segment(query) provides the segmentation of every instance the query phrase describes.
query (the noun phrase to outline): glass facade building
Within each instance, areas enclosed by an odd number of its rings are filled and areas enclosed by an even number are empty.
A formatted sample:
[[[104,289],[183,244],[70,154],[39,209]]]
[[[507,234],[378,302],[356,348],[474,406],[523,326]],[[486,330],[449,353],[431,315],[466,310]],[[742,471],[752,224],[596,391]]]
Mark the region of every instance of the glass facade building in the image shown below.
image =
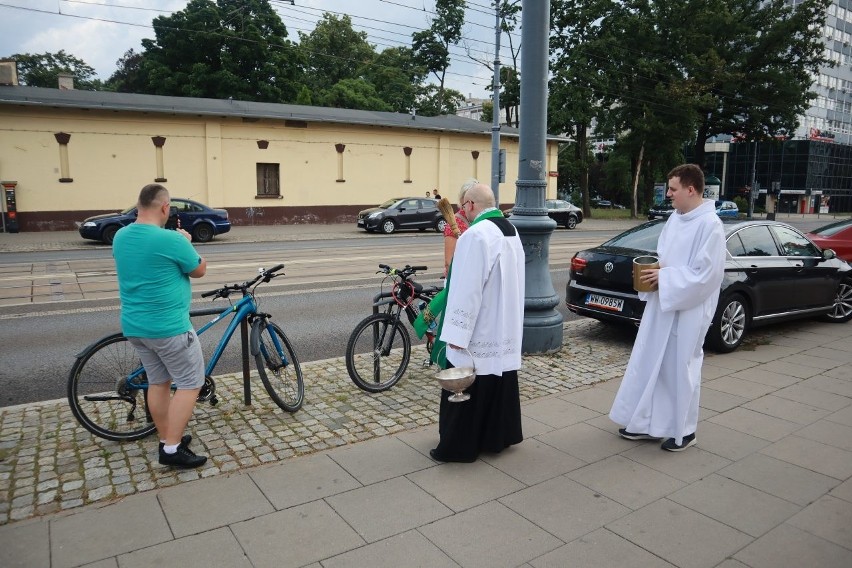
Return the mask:
[[[781,198],[777,211],[782,212],[815,212],[820,205],[827,205],[830,212],[852,212],[852,145],[839,144],[820,141],[791,139],[785,141],[777,140],[757,143],[749,142],[730,143],[728,153],[718,152],[708,153],[706,157],[706,172],[722,179],[722,193],[726,199],[746,195],[752,183],[752,175],[761,192],[756,202],[763,207],[767,190],[773,188],[773,182],[780,182]]]

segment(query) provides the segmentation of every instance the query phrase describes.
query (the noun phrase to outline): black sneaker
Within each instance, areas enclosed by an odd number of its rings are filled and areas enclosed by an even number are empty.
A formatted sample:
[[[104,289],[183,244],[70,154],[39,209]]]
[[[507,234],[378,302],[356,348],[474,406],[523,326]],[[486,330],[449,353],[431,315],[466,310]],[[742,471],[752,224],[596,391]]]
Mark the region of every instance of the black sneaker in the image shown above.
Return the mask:
[[[697,442],[695,432],[687,436],[684,436],[681,445],[677,445],[674,438],[669,438],[661,445],[661,449],[668,451],[675,452],[683,451]]]
[[[660,438],[652,436],[648,434],[640,433],[632,433],[627,431],[627,430],[623,428],[618,430],[618,434],[623,438],[630,440],[659,440]]]
[[[202,466],[207,460],[207,456],[200,456],[196,455],[183,446],[179,445],[175,454],[168,454],[164,451],[160,449],[159,456],[159,464],[189,469]]]
[[[182,436],[181,440],[179,444],[181,446],[188,449],[188,447],[193,437],[189,434],[185,434],[187,435]],[[164,447],[164,443],[161,441],[158,448],[161,452]],[[190,449],[191,454],[192,453]]]

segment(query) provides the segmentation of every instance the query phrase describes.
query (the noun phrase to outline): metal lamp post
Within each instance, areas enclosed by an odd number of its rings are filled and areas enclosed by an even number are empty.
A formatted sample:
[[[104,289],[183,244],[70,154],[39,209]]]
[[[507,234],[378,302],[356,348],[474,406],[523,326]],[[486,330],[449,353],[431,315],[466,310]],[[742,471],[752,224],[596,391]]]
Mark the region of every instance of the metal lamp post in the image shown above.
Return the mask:
[[[524,334],[522,347],[524,353],[540,353],[559,349],[563,342],[562,315],[554,309],[560,299],[554,290],[549,270],[549,241],[557,223],[548,217],[544,202],[547,181],[546,154],[548,47],[550,12],[549,3],[541,0],[522,0],[522,34],[520,114],[523,118],[520,125],[519,162],[516,202],[511,220],[518,229],[526,253]]]

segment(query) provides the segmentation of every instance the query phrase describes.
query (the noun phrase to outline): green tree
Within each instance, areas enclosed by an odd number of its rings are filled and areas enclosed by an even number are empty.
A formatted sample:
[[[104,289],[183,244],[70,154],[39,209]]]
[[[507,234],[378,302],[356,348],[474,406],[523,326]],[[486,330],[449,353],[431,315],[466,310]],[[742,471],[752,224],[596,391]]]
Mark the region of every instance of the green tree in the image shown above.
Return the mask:
[[[430,27],[426,30],[412,34],[412,47],[416,55],[417,62],[436,78],[438,82],[438,87],[433,97],[424,93],[423,99],[436,107],[428,109],[420,108],[420,112],[424,114],[452,114],[458,106],[450,103],[450,93],[445,93],[445,80],[447,71],[450,65],[449,45],[458,45],[461,38],[466,3],[465,0],[435,0],[435,16],[432,20]]]
[[[48,52],[40,54],[12,54],[11,59],[17,60],[17,68],[20,83],[27,86],[51,88],[58,88],[58,75],[63,72],[73,76],[75,89],[84,90],[98,90],[102,88],[102,82],[95,77],[95,70],[82,60],[61,50],[55,53]]]
[[[493,102],[485,101],[483,104],[482,113],[480,119],[482,121],[489,123],[493,122]]]
[[[381,111],[390,111],[391,107],[379,97],[373,85],[362,79],[343,79],[326,91],[320,101],[323,106],[342,108]]]
[[[454,115],[460,106],[464,104],[465,100],[464,94],[458,91],[452,89],[446,88],[442,90],[437,85],[431,84],[426,84],[420,91],[417,100],[417,112],[424,116]]]
[[[299,48],[305,60],[305,81],[317,92],[325,91],[345,79],[357,79],[364,65],[371,63],[376,56],[374,47],[368,43],[366,32],[357,32],[353,29],[350,17],[346,15],[339,18],[331,13],[324,13],[322,18],[310,34],[299,33],[300,39]]]
[[[816,95],[810,90],[819,68],[830,63],[825,57],[822,36],[826,10],[831,0],[803,0],[792,5],[785,0],[693,0],[679,13],[672,11],[672,17],[689,14],[690,28],[677,35],[684,53],[680,57],[699,118],[694,143],[694,162],[704,165],[704,142],[710,136],[721,134],[743,135],[746,139],[756,140],[794,132],[799,119]]]
[[[610,92],[615,63],[607,54],[615,40],[602,24],[616,7],[612,0],[551,0],[550,68],[548,126],[550,130],[566,134],[574,139],[574,143],[562,152],[560,162],[560,178],[564,177],[565,184],[579,187],[582,198],[582,207],[586,216],[591,216],[589,170],[594,161],[589,144],[589,131],[605,107],[600,103]]]
[[[300,90],[295,101],[295,104],[309,106],[313,104],[313,99],[311,91],[306,85],[302,85]]]
[[[138,66],[139,81],[146,93],[179,96],[223,98],[271,102],[288,102],[294,100],[300,88],[300,61],[292,43],[288,40],[286,28],[267,0],[191,0],[184,9],[167,16],[159,16],[153,20],[155,39],[144,39],[142,59]]]
[[[599,114],[600,122],[606,130],[617,135],[622,151],[629,155],[631,164],[630,199],[632,216],[637,216],[639,204],[653,190],[646,174],[654,157],[671,155],[693,136],[697,116],[692,103],[692,91],[684,80],[678,51],[682,30],[669,24],[673,19],[672,6],[679,7],[678,1],[634,0],[619,6],[610,13],[602,28],[615,40],[609,46],[615,65],[600,104],[609,111]]]
[[[106,86],[111,90],[128,93],[140,93],[145,92],[145,82],[141,67],[144,60],[144,55],[131,48],[125,52],[123,56],[116,62],[117,69],[109,78],[106,82]]]
[[[426,77],[426,70],[416,63],[412,50],[405,47],[386,48],[376,56],[371,63],[364,65],[361,73],[375,88],[377,96],[390,106],[391,110],[395,112],[406,113],[417,106],[417,98]]]

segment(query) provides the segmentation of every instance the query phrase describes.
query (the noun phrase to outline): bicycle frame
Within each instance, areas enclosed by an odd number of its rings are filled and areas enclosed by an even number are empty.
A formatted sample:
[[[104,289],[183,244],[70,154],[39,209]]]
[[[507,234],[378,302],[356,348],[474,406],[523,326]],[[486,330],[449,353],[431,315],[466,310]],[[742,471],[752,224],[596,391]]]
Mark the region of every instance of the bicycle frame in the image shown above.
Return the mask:
[[[212,372],[233,335],[237,327],[244,319],[251,323],[257,314],[257,306],[252,295],[245,295],[237,303],[224,310],[217,316],[196,331],[199,336],[207,330],[215,325],[230,313],[234,314],[218,343],[205,369],[205,375],[210,376]],[[276,349],[281,349],[281,345],[276,345]]]
[[[373,313],[379,313],[381,306],[387,306],[386,313],[398,316],[401,311],[405,310],[410,323],[413,323],[419,313],[413,306],[413,299],[421,299],[428,302],[430,298],[421,298],[420,295],[415,295],[411,302],[404,306],[397,301],[392,292],[384,292],[376,295],[373,299]]]
[[[213,319],[195,331],[199,336],[218,323],[229,314],[234,314],[217,345],[205,368],[205,376],[210,376],[238,326],[244,320],[251,322],[257,314],[254,298],[250,295],[245,295],[237,303],[225,309]],[[134,380],[144,373],[144,368],[140,367],[129,375],[128,384],[137,389],[147,390],[149,383],[139,383]],[[272,336],[277,350],[281,351],[281,346],[278,342],[277,337]]]

